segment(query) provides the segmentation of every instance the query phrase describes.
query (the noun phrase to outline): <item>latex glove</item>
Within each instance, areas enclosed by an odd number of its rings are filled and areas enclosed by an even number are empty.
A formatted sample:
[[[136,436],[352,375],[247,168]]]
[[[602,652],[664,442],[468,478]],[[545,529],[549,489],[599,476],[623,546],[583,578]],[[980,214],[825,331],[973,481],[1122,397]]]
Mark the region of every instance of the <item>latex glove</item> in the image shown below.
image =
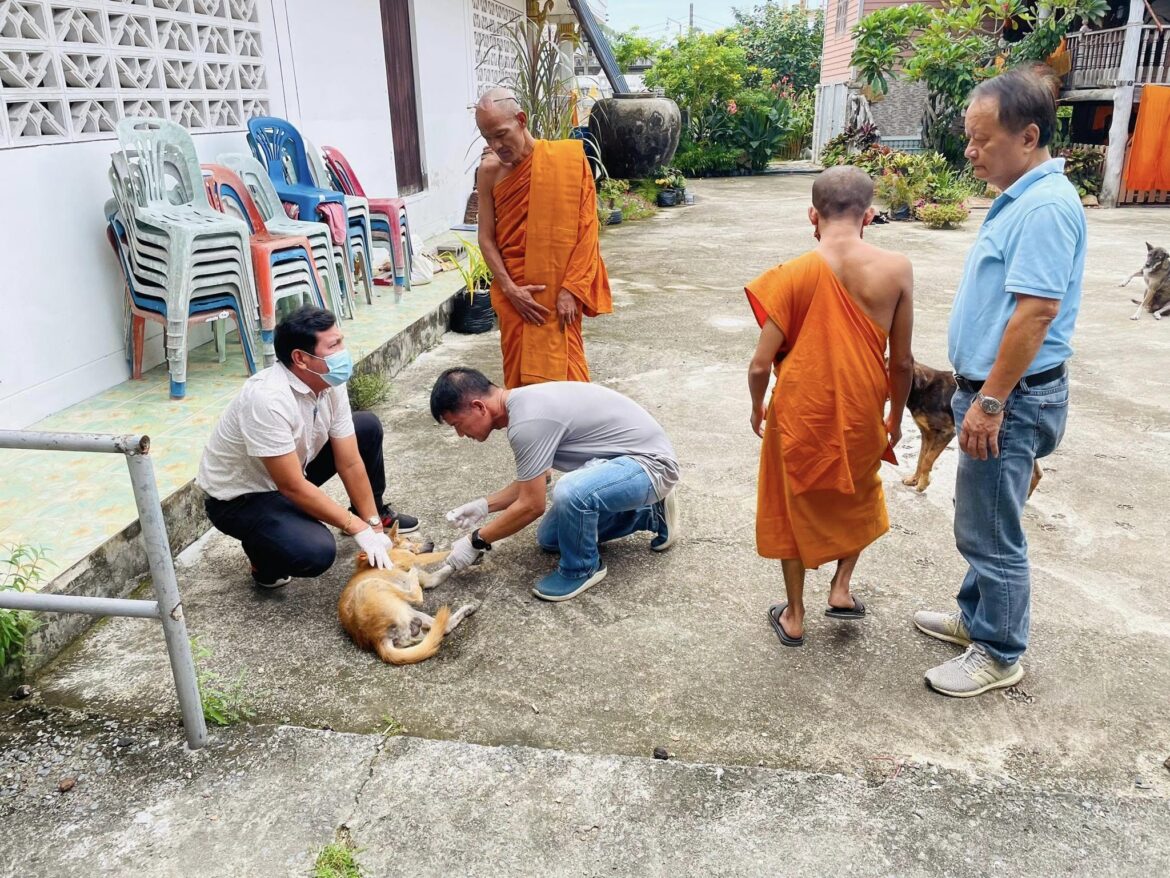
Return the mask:
[[[384,533],[374,531],[371,527],[367,528],[354,534],[353,537],[361,549],[367,556],[369,562],[372,567],[387,569],[391,567],[391,560],[389,556],[389,551],[392,545],[390,537]]]
[[[446,519],[461,530],[470,531],[483,524],[487,519],[489,512],[488,502],[486,498],[482,497],[454,509],[446,513]]]
[[[472,545],[470,535],[459,538],[453,545],[449,554],[443,563],[456,571],[462,570],[472,565],[481,555],[482,551],[477,549]]]

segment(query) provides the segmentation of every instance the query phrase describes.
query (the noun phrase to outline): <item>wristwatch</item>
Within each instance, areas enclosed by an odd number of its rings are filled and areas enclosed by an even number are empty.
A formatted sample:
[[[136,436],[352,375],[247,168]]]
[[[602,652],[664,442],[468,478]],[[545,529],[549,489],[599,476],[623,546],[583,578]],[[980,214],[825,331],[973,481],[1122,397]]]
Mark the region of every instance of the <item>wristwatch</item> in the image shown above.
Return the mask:
[[[380,516],[375,515],[363,520],[373,528],[377,528],[382,526],[382,521]]]
[[[469,540],[474,548],[481,551],[490,551],[492,548],[492,544],[480,538],[480,529],[473,530]]]
[[[1001,413],[1004,408],[1004,403],[1000,400],[982,393],[977,393],[976,400],[983,412],[989,415],[995,415]]]

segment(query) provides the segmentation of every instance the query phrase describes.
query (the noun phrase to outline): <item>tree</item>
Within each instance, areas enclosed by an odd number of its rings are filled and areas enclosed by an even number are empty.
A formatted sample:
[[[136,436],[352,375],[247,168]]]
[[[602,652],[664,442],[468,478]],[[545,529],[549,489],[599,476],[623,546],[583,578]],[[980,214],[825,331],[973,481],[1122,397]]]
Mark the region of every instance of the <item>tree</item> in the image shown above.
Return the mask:
[[[967,96],[978,83],[1011,66],[1029,62],[1043,62],[1058,46],[1074,20],[1097,21],[1108,11],[1107,0],[1042,0],[1029,6],[1032,0],[955,0],[939,8],[916,4],[884,8],[865,16],[854,28],[855,48],[851,61],[863,82],[879,94],[887,93],[890,79],[900,76],[926,84],[929,102],[923,120],[923,143],[957,161],[963,150],[958,125]]]
[[[651,39],[640,34],[636,26],[629,31],[618,34],[611,43],[616,60],[622,72],[626,73],[633,64],[644,59],[653,59],[663,47],[661,41]]]
[[[675,44],[661,51],[645,78],[647,86],[663,88],[667,96],[675,100],[691,119],[695,119],[714,103],[726,103],[738,94],[751,74],[744,49],[738,45],[735,36],[726,30],[713,33],[695,33],[679,38]]]
[[[773,0],[768,0],[747,10],[734,9],[738,43],[743,47],[749,65],[787,76],[796,92],[800,93],[811,89],[819,82],[824,25],[823,11],[808,12],[783,6]],[[752,82],[765,86],[772,85],[768,82]]]

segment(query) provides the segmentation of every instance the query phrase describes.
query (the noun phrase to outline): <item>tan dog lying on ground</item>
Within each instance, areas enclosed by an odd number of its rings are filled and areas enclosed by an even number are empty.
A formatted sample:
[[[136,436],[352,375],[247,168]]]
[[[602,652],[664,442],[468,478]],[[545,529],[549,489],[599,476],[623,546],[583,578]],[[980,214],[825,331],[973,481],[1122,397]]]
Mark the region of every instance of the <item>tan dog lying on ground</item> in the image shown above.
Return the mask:
[[[421,662],[433,656],[438,650],[444,637],[478,608],[475,604],[465,605],[453,614],[445,605],[432,617],[412,606],[423,602],[423,589],[433,588],[443,583],[453,571],[447,565],[433,573],[420,568],[445,560],[447,552],[432,553],[433,544],[416,543],[397,535],[396,524],[388,534],[394,543],[390,551],[392,567],[388,569],[371,568],[365,553],[358,554],[355,572],[343,590],[339,600],[339,615],[342,626],[360,649],[376,652],[384,662],[398,665]]]

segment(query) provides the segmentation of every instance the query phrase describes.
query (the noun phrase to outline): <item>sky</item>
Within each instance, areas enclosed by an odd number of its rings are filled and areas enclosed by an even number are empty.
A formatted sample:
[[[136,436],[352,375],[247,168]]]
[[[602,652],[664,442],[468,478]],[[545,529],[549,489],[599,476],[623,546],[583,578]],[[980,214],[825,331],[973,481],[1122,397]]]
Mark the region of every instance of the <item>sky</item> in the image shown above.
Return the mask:
[[[636,25],[643,34],[653,37],[673,36],[679,32],[680,24],[684,32],[687,26],[690,0],[608,0],[609,25],[619,31],[628,30]],[[731,25],[733,21],[732,7],[746,8],[753,5],[753,0],[693,0],[696,29],[712,30]]]

